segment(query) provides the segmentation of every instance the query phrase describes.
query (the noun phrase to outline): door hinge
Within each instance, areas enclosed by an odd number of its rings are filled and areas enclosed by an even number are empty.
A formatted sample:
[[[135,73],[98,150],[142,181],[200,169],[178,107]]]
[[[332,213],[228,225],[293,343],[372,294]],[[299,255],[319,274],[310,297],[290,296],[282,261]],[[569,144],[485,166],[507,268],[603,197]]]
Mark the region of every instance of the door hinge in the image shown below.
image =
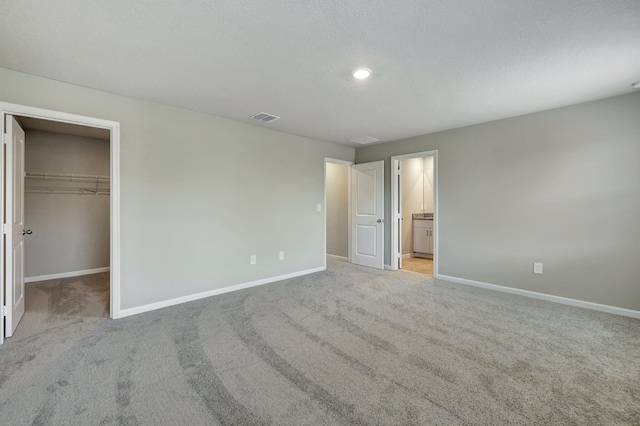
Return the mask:
[[[8,306],[4,305],[3,307],[2,305],[2,317],[7,316],[7,314],[9,310],[8,311]]]
[[[2,230],[3,234],[7,234],[8,232],[8,226],[7,224],[3,224],[2,226]]]
[[[2,140],[3,144],[7,144],[7,135],[8,134],[4,133],[2,135]]]

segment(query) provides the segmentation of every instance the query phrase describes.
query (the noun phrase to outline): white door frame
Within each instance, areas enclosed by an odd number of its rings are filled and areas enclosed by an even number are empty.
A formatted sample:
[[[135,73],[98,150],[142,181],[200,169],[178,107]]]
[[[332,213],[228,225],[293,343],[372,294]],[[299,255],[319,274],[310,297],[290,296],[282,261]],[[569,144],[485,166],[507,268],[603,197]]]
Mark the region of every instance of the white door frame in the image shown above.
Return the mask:
[[[349,167],[347,174],[348,202],[348,243],[348,262],[351,263],[351,173],[350,166],[356,163],[352,161],[341,160],[325,157],[324,160],[324,168],[323,172],[324,178],[324,255],[325,253],[324,262],[324,267],[327,267],[326,261],[327,247],[327,184],[326,180],[327,178],[326,173],[327,167],[327,163],[330,163],[342,165]]]
[[[438,227],[439,218],[438,209],[438,150],[431,150],[422,152],[393,156],[391,158],[391,254],[391,270],[399,270],[398,254],[401,250],[398,243],[399,233],[397,222],[402,213],[400,204],[398,206],[398,199],[397,195],[400,193],[401,189],[398,184],[399,170],[399,161],[409,159],[429,156],[433,156],[434,160],[434,251],[433,255],[434,267],[434,277],[438,275],[438,246],[439,248],[438,240],[439,236]]]
[[[15,115],[86,126],[110,130],[110,318],[120,318],[120,190],[120,123],[118,122],[22,105],[0,102],[0,134],[5,135],[6,115]],[[3,148],[0,160],[0,190],[3,201],[5,197],[4,188],[4,176],[5,154]],[[0,294],[0,306],[4,306],[4,263],[0,261],[0,276],[3,282]],[[4,259],[5,254],[3,244],[0,244],[0,259]],[[0,344],[4,338],[4,327],[0,327]],[[0,209],[1,223],[5,223],[4,210]]]

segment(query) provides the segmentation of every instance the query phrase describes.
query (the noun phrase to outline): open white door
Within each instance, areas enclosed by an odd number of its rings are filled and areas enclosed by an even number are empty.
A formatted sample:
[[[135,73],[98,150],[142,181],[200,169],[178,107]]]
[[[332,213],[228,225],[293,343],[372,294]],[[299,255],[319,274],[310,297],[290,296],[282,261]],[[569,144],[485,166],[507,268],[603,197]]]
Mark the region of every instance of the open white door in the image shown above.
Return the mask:
[[[384,269],[384,161],[351,165],[351,230],[352,234],[351,255],[351,261],[356,264],[380,269]]]
[[[6,176],[5,187],[6,207],[5,262],[5,273],[4,282],[6,290],[6,302],[7,308],[5,320],[6,327],[5,331],[6,337],[12,336],[25,311],[24,288],[24,217],[24,165],[25,133],[13,116],[7,116],[7,128],[5,166]]]

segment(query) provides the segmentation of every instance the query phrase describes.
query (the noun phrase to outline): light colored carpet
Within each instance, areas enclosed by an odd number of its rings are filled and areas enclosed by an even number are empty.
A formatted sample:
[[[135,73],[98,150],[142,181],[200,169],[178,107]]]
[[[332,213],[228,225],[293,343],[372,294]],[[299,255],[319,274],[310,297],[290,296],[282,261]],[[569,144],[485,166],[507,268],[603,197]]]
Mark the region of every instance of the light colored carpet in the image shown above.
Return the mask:
[[[214,425],[469,424],[640,424],[640,321],[491,291],[445,283],[415,273],[380,271],[351,265],[330,257],[327,271],[118,320],[62,313],[53,302],[44,327],[29,327],[0,346],[0,423],[4,425]]]

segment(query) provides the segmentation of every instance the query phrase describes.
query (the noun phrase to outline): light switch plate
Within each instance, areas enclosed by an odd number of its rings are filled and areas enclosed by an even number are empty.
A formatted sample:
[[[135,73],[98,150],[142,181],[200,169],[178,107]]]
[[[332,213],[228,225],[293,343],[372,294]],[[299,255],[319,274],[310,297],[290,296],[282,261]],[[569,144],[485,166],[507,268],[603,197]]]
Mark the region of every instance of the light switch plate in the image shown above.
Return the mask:
[[[284,260],[284,251],[280,251],[279,254],[279,260]]]
[[[250,263],[251,265],[255,265],[257,260],[256,257],[256,255],[251,255],[250,258]]]
[[[533,272],[536,274],[543,274],[543,263],[538,262],[534,262],[533,267]]]
[[[317,212],[321,212],[322,210],[322,205],[318,203],[317,206]]]

